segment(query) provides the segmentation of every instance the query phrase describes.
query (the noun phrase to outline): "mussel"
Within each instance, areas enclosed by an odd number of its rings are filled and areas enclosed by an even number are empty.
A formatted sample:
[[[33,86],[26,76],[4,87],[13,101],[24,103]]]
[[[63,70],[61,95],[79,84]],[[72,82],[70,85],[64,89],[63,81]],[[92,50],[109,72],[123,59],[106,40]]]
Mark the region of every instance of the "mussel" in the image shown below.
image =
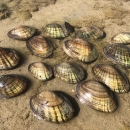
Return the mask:
[[[130,87],[129,81],[125,74],[120,71],[120,70],[116,68],[112,65],[106,64],[97,64],[93,66],[92,71],[93,74],[96,79],[101,82],[105,84],[113,91],[119,93],[124,93],[129,91]]]
[[[39,57],[45,58],[46,57],[50,56],[53,52],[53,46],[50,40],[42,36],[35,36],[31,38],[27,41],[27,45],[26,43],[28,49],[29,49],[31,53]]]
[[[82,68],[79,66],[73,63],[68,63],[64,62],[60,64],[59,64],[54,67],[54,73],[55,77],[59,78],[64,81],[70,83],[77,83],[82,80],[83,80],[84,76],[84,72]]]
[[[116,104],[116,100],[114,98],[113,93],[102,84],[100,82],[92,80],[88,80],[90,81],[83,81],[79,83],[76,87],[76,94],[79,99],[82,103],[86,104],[92,108],[103,112],[111,112],[115,111],[116,107],[117,107]]]
[[[112,44],[105,46],[103,50],[106,57],[111,61],[117,64],[119,64],[126,67],[130,67],[130,48],[127,46],[123,44]]]
[[[27,83],[26,79],[19,75],[4,75],[0,76],[0,97],[3,98],[9,98],[14,97],[18,95],[24,91],[24,89],[25,91],[27,87]]]
[[[22,25],[18,26],[9,31],[7,34],[9,37],[17,40],[26,40],[33,36],[35,34],[36,30],[36,29],[30,26],[29,26]]]
[[[28,67],[28,70],[31,74],[32,75],[37,79],[45,81],[51,78],[53,74],[52,68],[48,65],[42,62],[33,62],[35,63],[31,63]]]
[[[57,94],[56,92],[50,91],[43,91],[33,96],[32,97],[30,100],[30,106],[31,110],[35,113],[34,114],[43,119],[47,121],[53,122],[56,123],[62,123],[67,121],[73,117],[73,113],[74,111],[70,102],[66,97],[61,94]]]
[[[91,27],[83,27],[79,30],[76,32],[76,37],[79,38],[93,39],[100,39],[104,37],[104,31],[98,27],[94,26],[89,26]]]
[[[125,44],[130,43],[130,32],[123,32],[119,33],[112,37],[111,41],[113,42],[111,43],[124,43]]]
[[[52,22],[54,23],[47,24],[43,29],[43,31],[44,35],[49,37],[56,38],[63,38],[68,36],[69,34],[69,32],[73,31],[73,28],[69,23],[65,22],[65,25],[63,25],[58,22]]]
[[[63,49],[67,55],[73,58],[80,60],[84,62],[90,62],[96,60],[98,56],[98,53],[96,49],[93,45],[89,43],[85,40],[77,38],[73,39],[75,40],[66,40],[63,44]]]
[[[5,48],[0,47],[0,70],[7,69],[11,69],[15,67],[19,64],[20,58],[17,53],[17,52],[11,49]]]

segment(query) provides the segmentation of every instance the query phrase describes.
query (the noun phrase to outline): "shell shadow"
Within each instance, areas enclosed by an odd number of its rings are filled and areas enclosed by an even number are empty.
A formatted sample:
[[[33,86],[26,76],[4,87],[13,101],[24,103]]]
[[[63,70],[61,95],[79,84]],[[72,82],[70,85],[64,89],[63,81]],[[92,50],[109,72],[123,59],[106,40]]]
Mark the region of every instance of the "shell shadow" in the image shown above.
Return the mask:
[[[75,118],[78,114],[80,110],[79,106],[75,99],[69,95],[62,91],[54,91],[55,93],[60,94],[61,94],[67,98],[68,98],[68,99],[71,103],[74,110],[73,118],[74,116]]]

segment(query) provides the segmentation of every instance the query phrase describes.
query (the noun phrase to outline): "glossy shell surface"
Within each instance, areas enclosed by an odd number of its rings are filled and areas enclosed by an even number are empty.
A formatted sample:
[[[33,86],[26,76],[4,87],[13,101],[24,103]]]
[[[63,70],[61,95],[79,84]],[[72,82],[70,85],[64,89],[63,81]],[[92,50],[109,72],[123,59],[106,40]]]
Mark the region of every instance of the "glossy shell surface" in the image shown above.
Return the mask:
[[[98,27],[94,26],[89,26],[91,27],[84,27],[80,29],[80,30],[76,32],[76,37],[80,38],[93,39],[99,39],[104,37],[104,31]]]
[[[82,80],[83,80],[84,76],[84,72],[82,68],[79,66],[75,64],[68,63],[62,62],[64,63],[59,64],[54,67],[54,73],[55,77],[56,77],[66,82],[71,83],[77,83]]]
[[[105,64],[98,64],[94,66],[93,65],[92,72],[94,76],[98,81],[102,82],[108,86],[111,90],[116,92],[119,93],[124,93],[129,91],[130,85],[127,77],[118,69],[111,65]]]
[[[40,117],[45,120],[56,123],[62,123],[67,121],[73,117],[73,113],[74,111],[70,102],[67,98],[60,94],[54,93],[56,92],[48,91],[44,91],[40,92],[40,93],[33,96],[30,101],[30,105],[31,109],[34,113],[35,114],[39,117]]]
[[[18,95],[23,92],[26,88],[27,86],[27,82],[22,76],[16,75],[2,75],[4,76],[0,76],[0,97],[3,98],[10,98]]]
[[[15,51],[11,49],[4,48],[0,47],[0,70],[7,69],[11,69],[15,67],[19,64],[20,59],[16,51]]]
[[[79,83],[76,87],[76,94],[78,98],[82,103],[86,104],[92,108],[103,112],[111,112],[115,111],[116,107],[117,107],[116,105],[116,101],[114,99],[113,93],[109,90],[104,85],[97,81],[91,80],[89,81],[83,81]]]
[[[48,65],[44,63],[40,62],[33,62],[35,63],[31,63],[28,68],[28,70],[31,74],[32,75],[37,79],[45,81],[51,78],[53,74],[52,68]]]
[[[106,57],[111,61],[117,64],[119,64],[126,67],[130,67],[130,48],[125,45],[121,44],[112,44],[105,46],[103,50]]]
[[[98,53],[95,47],[86,41],[78,38],[73,39],[75,40],[66,40],[63,44],[63,48],[66,54],[72,58],[78,59],[84,62],[90,62],[96,60],[98,56]]]
[[[27,41],[27,45],[26,43],[28,49],[32,52],[31,53],[39,57],[43,57],[44,58],[50,56],[53,52],[53,46],[51,42],[46,38],[42,36],[35,36],[33,37]]]
[[[28,26],[21,25],[19,26],[14,28],[7,33],[7,35],[11,38],[18,40],[26,40],[33,36],[35,34],[36,30],[35,28]]]
[[[49,37],[56,38],[63,38],[67,36],[68,36],[68,32],[64,25],[60,25],[59,23],[49,23],[51,24],[47,24],[43,29],[44,35]]]
[[[111,43],[124,43],[125,44],[130,43],[130,32],[123,32],[119,33],[112,37],[111,41],[113,42]]]

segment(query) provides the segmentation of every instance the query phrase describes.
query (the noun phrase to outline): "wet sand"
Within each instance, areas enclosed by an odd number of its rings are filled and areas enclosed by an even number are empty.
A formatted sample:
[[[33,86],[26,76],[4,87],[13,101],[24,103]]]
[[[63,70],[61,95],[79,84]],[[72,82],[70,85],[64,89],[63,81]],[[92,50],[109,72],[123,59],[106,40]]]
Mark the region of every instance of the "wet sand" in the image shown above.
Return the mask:
[[[91,70],[92,66],[98,63],[110,63],[103,54],[102,48],[107,44],[111,43],[111,37],[120,32],[130,32],[130,16],[129,18],[130,10],[129,8],[130,4],[130,0],[103,0],[105,1],[94,0],[88,1],[84,0],[80,1],[76,0],[59,0],[55,1],[51,0],[28,0],[4,0],[0,2],[0,46],[15,49],[20,54],[21,58],[21,63],[16,69],[10,70],[1,70],[0,75],[9,74],[18,74],[23,76],[27,78],[29,82],[28,85],[28,90],[24,93],[16,97],[9,99],[0,99],[0,130],[53,130],[69,130],[67,129],[74,130],[130,130],[130,92],[123,94],[116,94],[118,102],[118,106],[117,110],[113,113],[103,113],[92,109],[85,105],[79,102],[75,95],[75,88],[76,84],[69,84],[56,78],[50,79],[52,80],[46,82],[42,82],[32,77],[28,72],[28,65],[33,62],[42,61],[52,66],[65,61],[77,63],[85,69],[88,75],[85,80],[94,79]],[[35,56],[30,53],[26,46],[26,41],[21,41],[13,40],[7,36],[7,32],[13,28],[19,25],[29,25],[35,27],[41,31],[45,25],[54,21],[58,21],[62,22],[66,21],[73,25],[76,29],[77,28],[85,26],[95,25],[101,27],[105,31],[106,35],[104,39],[93,41],[93,43],[99,51],[99,56],[97,60],[89,64],[81,62],[77,60],[69,58],[63,51],[61,45],[64,40],[52,40],[55,44],[54,54],[48,58],[44,59]],[[61,124],[56,124],[37,119],[33,114],[31,110],[29,105],[30,97],[36,93],[43,90],[50,90],[61,91],[67,94],[72,103],[76,110],[75,117],[69,121],[65,123]],[[121,69],[126,73],[129,79],[130,79],[129,69],[125,69]],[[1,5],[3,2],[5,7],[1,6]]]

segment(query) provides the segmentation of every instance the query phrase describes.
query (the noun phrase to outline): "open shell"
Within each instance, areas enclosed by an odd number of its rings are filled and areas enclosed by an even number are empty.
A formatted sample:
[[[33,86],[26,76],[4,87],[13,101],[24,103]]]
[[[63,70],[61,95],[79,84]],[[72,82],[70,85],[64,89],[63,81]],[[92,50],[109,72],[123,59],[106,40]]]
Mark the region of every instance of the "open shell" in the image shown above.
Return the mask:
[[[27,82],[22,76],[16,75],[4,75],[0,76],[0,97],[3,98],[10,98],[18,95],[23,92],[26,88],[27,86]]]
[[[26,43],[28,49],[32,52],[32,54],[36,55],[36,56],[45,58],[46,57],[50,56],[53,52],[53,46],[49,39],[46,38],[42,36],[35,36],[33,37],[27,41],[27,45]]]
[[[115,111],[115,110],[117,106],[116,107],[116,102],[114,98],[113,93],[102,84],[100,82],[92,80],[88,81],[83,81],[79,83],[76,87],[76,94],[79,99],[82,103],[86,104],[92,108],[103,112],[111,112]]]
[[[14,28],[7,33],[7,35],[11,38],[18,40],[26,40],[33,36],[35,34],[36,30],[35,28],[29,26],[21,25],[19,26]]]
[[[113,62],[117,64],[119,64],[126,67],[130,67],[130,48],[123,44],[111,44],[106,46],[105,46],[103,50],[106,57]]]
[[[66,40],[63,44],[63,48],[66,54],[71,57],[77,59],[78,59],[84,62],[90,62],[96,60],[98,56],[98,53],[96,49],[93,45],[82,39],[76,38],[73,40]]]
[[[112,37],[111,41],[113,42],[111,43],[124,43],[125,44],[130,43],[130,32],[123,32],[119,33]]]
[[[112,91],[119,93],[124,93],[129,91],[130,87],[130,85],[127,77],[119,70],[113,66],[112,65],[104,64],[98,64],[94,66],[93,65],[92,72],[94,76],[98,81],[102,82],[108,86]]]
[[[75,64],[70,63],[66,63],[64,62],[60,64],[59,64],[54,67],[54,75],[58,78],[59,78],[64,81],[70,83],[77,83],[82,80],[83,80],[84,76],[84,72],[82,68],[79,66]]]
[[[0,47],[0,70],[7,69],[11,69],[15,67],[19,64],[20,59],[16,51],[12,50],[13,49],[4,48]]]
[[[62,123],[67,121],[73,117],[73,113],[74,111],[70,102],[67,98],[60,94],[58,94],[52,91],[44,91],[40,92],[40,93],[33,96],[30,101],[30,105],[31,109],[34,113],[35,114],[39,117],[40,117],[45,120],[56,123]]]
[[[44,63],[40,62],[33,62],[35,63],[31,63],[28,68],[28,70],[31,74],[32,75],[36,78],[40,80],[46,81],[47,80],[51,78],[53,74],[52,68],[48,65]]]

